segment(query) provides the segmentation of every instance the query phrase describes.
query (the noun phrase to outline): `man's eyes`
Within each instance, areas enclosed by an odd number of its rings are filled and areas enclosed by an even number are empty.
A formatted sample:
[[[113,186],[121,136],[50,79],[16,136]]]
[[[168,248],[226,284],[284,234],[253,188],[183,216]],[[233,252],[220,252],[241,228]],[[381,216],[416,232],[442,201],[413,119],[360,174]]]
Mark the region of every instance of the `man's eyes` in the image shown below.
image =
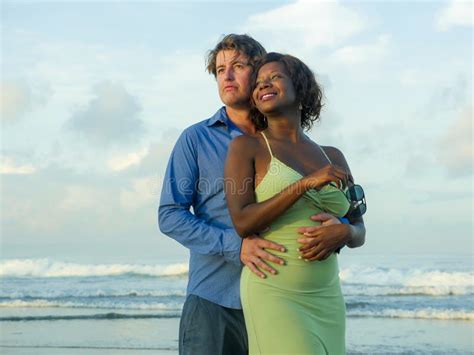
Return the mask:
[[[240,63],[236,63],[232,65],[232,67],[234,71],[238,71],[242,70],[247,66],[244,64]],[[220,67],[216,69],[216,73],[219,74],[221,74],[225,72],[225,67]]]

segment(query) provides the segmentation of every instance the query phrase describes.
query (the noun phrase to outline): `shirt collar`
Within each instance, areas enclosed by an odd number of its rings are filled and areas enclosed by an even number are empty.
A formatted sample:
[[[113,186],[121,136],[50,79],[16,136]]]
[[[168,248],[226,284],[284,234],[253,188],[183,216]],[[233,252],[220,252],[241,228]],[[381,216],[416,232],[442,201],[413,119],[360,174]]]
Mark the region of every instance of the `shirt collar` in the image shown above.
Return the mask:
[[[207,126],[212,126],[218,123],[224,124],[233,137],[238,135],[243,134],[243,133],[238,126],[234,124],[230,118],[228,116],[226,111],[225,106],[223,106],[210,118],[209,118],[207,122]]]
[[[227,115],[225,108],[225,106],[223,106],[210,118],[209,118],[206,124],[208,126],[212,126],[219,122],[224,124],[227,126],[229,126],[229,122],[230,120]]]

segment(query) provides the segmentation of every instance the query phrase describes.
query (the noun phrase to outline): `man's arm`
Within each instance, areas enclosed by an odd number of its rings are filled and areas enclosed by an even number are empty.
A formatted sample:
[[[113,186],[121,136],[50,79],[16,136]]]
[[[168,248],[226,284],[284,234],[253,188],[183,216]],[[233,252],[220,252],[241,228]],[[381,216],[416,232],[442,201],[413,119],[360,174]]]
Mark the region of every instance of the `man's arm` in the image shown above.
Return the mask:
[[[345,244],[350,248],[356,248],[364,245],[365,241],[365,237],[366,231],[364,222],[362,216],[357,218],[349,218],[350,225],[348,225],[349,229],[347,242]]]
[[[240,258],[241,240],[233,228],[221,228],[210,224],[191,213],[190,209],[196,196],[196,186],[199,176],[199,169],[197,163],[196,144],[193,140],[192,132],[185,130],[179,138],[170,156],[164,179],[158,212],[158,222],[161,232],[174,239],[187,248],[199,254],[222,255],[226,260],[241,266]]]

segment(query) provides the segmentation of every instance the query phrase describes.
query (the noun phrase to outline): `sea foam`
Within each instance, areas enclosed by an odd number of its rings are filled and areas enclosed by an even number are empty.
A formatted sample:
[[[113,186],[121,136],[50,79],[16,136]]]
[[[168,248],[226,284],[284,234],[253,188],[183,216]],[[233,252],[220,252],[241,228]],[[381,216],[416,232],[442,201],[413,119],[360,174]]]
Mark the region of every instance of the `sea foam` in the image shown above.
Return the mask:
[[[188,272],[188,265],[185,263],[178,263],[166,265],[151,265],[129,264],[83,264],[54,261],[47,259],[13,259],[0,262],[0,277],[80,277],[103,276],[117,276],[127,274],[133,274],[143,276],[152,276],[156,277],[171,276],[185,276]]]
[[[367,267],[358,267],[354,266],[340,270],[340,277],[342,282],[376,285],[394,285],[394,284],[410,286],[434,286],[438,285],[463,286],[474,285],[474,272],[465,272],[455,271],[451,272],[434,270],[412,269],[400,269],[388,268],[390,269]]]
[[[68,308],[99,309],[111,309],[134,310],[152,310],[175,311],[182,309],[182,303],[128,303],[130,302],[124,303],[110,301],[96,302],[67,301],[33,300],[26,301],[24,300],[18,300],[6,301],[0,301],[0,308]]]
[[[364,310],[358,309],[347,311],[347,317],[364,317],[387,318],[405,318],[422,319],[445,320],[461,320],[474,321],[474,312],[463,310],[442,309],[424,308],[425,309],[409,310],[394,309],[372,310]]]

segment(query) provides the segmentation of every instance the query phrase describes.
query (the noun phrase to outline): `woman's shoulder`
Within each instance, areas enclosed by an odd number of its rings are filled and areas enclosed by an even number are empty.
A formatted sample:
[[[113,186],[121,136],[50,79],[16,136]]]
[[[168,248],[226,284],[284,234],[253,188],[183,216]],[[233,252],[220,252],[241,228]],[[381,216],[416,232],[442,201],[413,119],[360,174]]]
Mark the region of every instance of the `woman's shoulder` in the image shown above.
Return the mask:
[[[231,145],[238,146],[245,146],[249,145],[253,146],[258,144],[259,139],[258,135],[244,134],[235,138],[231,141]]]
[[[230,143],[230,149],[248,153],[253,152],[258,148],[259,142],[259,137],[256,135],[243,134],[233,139]]]
[[[331,146],[320,146],[328,156],[332,163],[342,166],[347,166],[347,164],[346,160],[342,151],[335,147]]]

